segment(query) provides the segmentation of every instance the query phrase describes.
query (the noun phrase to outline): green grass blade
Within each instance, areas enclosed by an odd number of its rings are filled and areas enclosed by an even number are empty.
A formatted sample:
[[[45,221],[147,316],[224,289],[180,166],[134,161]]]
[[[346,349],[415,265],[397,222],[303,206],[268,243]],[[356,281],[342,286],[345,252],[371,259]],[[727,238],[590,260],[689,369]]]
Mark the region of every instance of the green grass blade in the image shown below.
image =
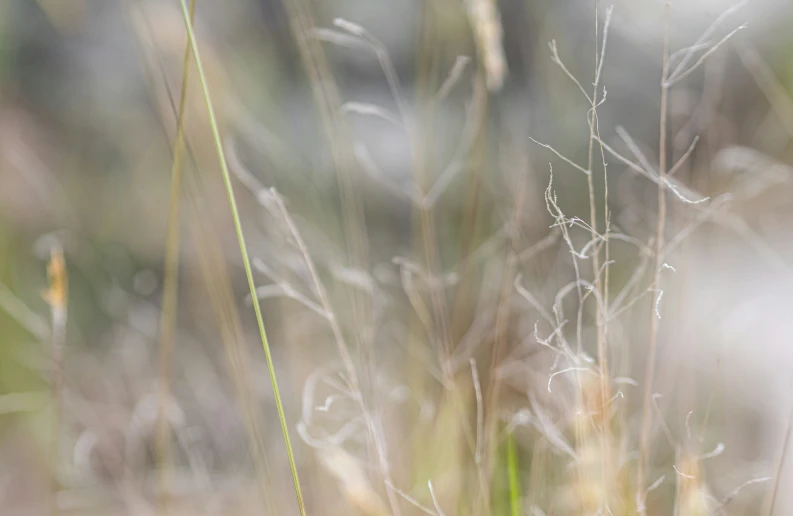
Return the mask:
[[[249,287],[252,301],[270,377],[291,471],[298,504],[301,516],[306,514],[293,452],[289,436],[288,428],[277,382],[276,375],[254,281],[241,222],[226,160],[210,94],[202,64],[187,6],[184,0],[180,0],[182,12],[189,43],[191,48],[208,113],[211,128],[224,184],[228,199],[234,226]]]
[[[510,516],[522,516],[520,484],[518,466],[517,449],[514,435],[510,433],[507,439],[507,464],[509,487]]]

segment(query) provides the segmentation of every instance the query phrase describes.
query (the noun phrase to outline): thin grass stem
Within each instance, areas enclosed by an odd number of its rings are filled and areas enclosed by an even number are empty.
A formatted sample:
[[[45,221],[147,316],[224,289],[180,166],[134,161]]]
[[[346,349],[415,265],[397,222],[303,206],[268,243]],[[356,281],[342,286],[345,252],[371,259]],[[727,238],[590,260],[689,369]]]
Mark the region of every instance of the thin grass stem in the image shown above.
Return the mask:
[[[176,317],[178,297],[178,280],[180,237],[180,200],[183,164],[185,152],[184,129],[184,121],[190,66],[190,46],[186,43],[183,57],[182,78],[177,117],[177,128],[174,142],[169,199],[168,227],[166,239],[165,259],[159,341],[157,407],[155,445],[155,452],[158,463],[157,484],[157,512],[167,514],[168,508],[167,492],[169,491],[171,461],[169,426],[166,410],[169,402],[173,370],[173,357],[175,345]],[[189,11],[190,21],[194,20],[195,8],[195,0],[191,0]]]
[[[661,273],[663,262],[664,237],[666,213],[665,179],[667,164],[666,154],[667,136],[667,111],[669,87],[667,79],[669,72],[669,24],[671,1],[667,0],[665,6],[663,57],[661,85],[661,92],[659,152],[658,213],[655,240],[655,264],[653,272],[653,280],[650,291],[658,291],[660,287]],[[647,475],[647,470],[650,457],[650,444],[652,421],[652,388],[654,379],[656,351],[657,346],[659,321],[655,307],[651,307],[649,325],[648,355],[646,359],[645,385],[642,424],[640,438],[640,451],[637,476],[638,480],[637,485],[639,493],[643,493]]]
[[[215,146],[236,234],[259,331],[262,345],[266,360],[284,440],[285,447],[287,453],[300,514],[305,516],[306,512],[287,424],[282,401],[277,381],[275,369],[258,298],[244,235],[226,159],[210,93],[188,10],[185,0],[180,0],[183,18],[202,91],[206,105]]]

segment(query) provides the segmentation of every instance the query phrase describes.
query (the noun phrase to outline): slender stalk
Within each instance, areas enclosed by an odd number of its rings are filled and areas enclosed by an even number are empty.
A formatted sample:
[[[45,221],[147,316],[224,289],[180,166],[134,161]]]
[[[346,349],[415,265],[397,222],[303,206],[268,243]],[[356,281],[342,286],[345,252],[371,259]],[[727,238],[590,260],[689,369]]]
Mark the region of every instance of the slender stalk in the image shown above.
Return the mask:
[[[507,439],[507,463],[509,491],[510,516],[519,516],[523,513],[521,503],[520,473],[518,469],[518,465],[517,448],[514,435],[510,433]]]
[[[665,4],[665,10],[663,56],[661,91],[659,151],[658,214],[655,239],[655,265],[651,290],[657,293],[660,285],[663,256],[664,236],[666,213],[665,178],[667,167],[666,149],[667,143],[667,108],[669,87],[667,83],[667,79],[669,72],[669,21],[671,0],[667,0]],[[647,476],[652,418],[652,395],[659,323],[654,302],[650,309],[648,352],[646,363],[642,426],[640,438],[640,450],[637,487],[642,500]]]
[[[52,433],[50,446],[51,498],[51,514],[58,514],[57,496],[58,488],[57,472],[58,468],[58,458],[60,451],[60,419],[63,395],[63,379],[64,351],[67,313],[68,281],[63,253],[61,247],[56,247],[51,252],[51,258],[47,268],[49,283],[49,290],[43,294],[51,309],[51,328],[52,378],[53,408]]]
[[[590,214],[591,239],[598,241],[599,237],[597,231],[596,197],[592,170],[594,159],[595,129],[596,106],[598,101],[597,90],[597,84],[595,83],[592,99],[592,114],[589,123],[590,132],[589,137],[587,168],[590,172],[587,176],[587,180]],[[601,328],[603,323],[601,310],[596,310],[597,330],[598,359],[605,376],[606,361],[605,350]],[[602,292],[600,274],[600,245],[596,244],[592,250],[593,281],[598,292]],[[599,54],[597,40],[598,29],[597,10],[596,6],[595,17],[595,70],[599,68]]]
[[[206,105],[219,163],[242,259],[243,265],[247,279],[262,345],[264,351],[284,440],[286,450],[288,457],[299,509],[301,516],[306,514],[304,501],[301,492],[297,469],[275,371],[265,327],[257,294],[244,235],[226,159],[210,93],[203,68],[187,6],[184,0],[180,0],[181,7],[189,42],[196,67]]]
[[[599,46],[597,42],[598,36],[598,25],[597,0],[595,0],[595,79],[593,86],[591,113],[589,120],[589,130],[588,161],[587,168],[590,172],[587,176],[590,216],[591,237],[594,241],[599,242],[600,237],[597,231],[597,211],[596,196],[592,171],[594,163],[594,148],[596,137],[598,90],[601,66],[601,58]],[[601,379],[600,392],[603,407],[609,398],[608,371],[608,359],[606,351],[605,332],[605,321],[603,311],[598,307],[596,315],[598,362],[601,370]],[[593,280],[596,290],[600,293],[604,292],[601,278],[600,243],[593,246],[592,256]]]
[[[167,513],[168,509],[167,493],[170,485],[170,470],[172,459],[169,427],[166,409],[170,395],[173,370],[173,357],[175,344],[179,259],[180,237],[180,200],[182,171],[185,152],[184,131],[184,121],[190,65],[190,45],[186,44],[183,58],[182,79],[177,117],[177,129],[174,143],[169,200],[168,228],[166,240],[163,293],[160,320],[160,344],[158,362],[158,394],[155,445],[155,452],[158,463],[157,485],[158,489],[158,513]],[[193,21],[195,10],[195,0],[191,0],[189,17]]]
[[[599,100],[598,91],[602,68],[602,56],[599,41],[598,0],[594,1],[595,32],[595,76],[591,98],[591,107],[589,117],[589,135],[587,169],[591,172],[587,175],[590,215],[591,238],[595,241],[592,252],[593,281],[596,290],[604,300],[604,306],[607,302],[608,262],[608,231],[604,231],[606,260],[605,265],[606,287],[601,277],[600,237],[598,233],[596,195],[594,185],[594,176],[592,172],[594,164],[594,147],[599,131],[597,127],[598,122],[597,109]],[[598,362],[600,370],[597,403],[601,411],[605,411],[610,397],[609,369],[606,338],[606,325],[605,310],[596,301],[596,326]],[[610,472],[611,468],[610,460],[611,454],[609,439],[609,418],[600,417],[603,428],[599,429],[602,462],[601,466],[603,481],[606,485],[605,494],[605,507],[609,506],[608,497],[611,486]],[[608,229],[608,199],[606,190],[604,201],[606,216],[604,222]],[[608,18],[604,28],[603,53],[605,48],[608,25]],[[579,429],[577,437],[579,441],[584,438]],[[604,183],[606,171],[604,162]],[[584,392],[581,397],[585,398]]]

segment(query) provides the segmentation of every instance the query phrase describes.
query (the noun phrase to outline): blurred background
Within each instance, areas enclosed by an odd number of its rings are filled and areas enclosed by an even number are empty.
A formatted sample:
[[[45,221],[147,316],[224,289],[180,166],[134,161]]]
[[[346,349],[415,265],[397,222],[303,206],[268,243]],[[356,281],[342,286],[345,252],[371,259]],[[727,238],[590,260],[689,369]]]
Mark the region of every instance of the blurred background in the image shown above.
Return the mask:
[[[576,300],[559,302],[559,292],[579,275],[568,245],[580,250],[589,242],[590,205],[587,180],[590,104],[570,75],[590,94],[607,25],[607,46],[598,81],[597,141],[592,165],[598,230],[604,231],[606,211],[614,234],[604,297],[620,307],[609,321],[610,372],[624,404],[620,440],[627,463],[638,449],[649,320],[659,316],[653,467],[648,483],[667,475],[648,502],[649,514],[670,514],[683,488],[673,466],[681,448],[720,452],[700,465],[715,503],[708,513],[789,514],[793,493],[773,489],[793,478],[783,459],[793,399],[793,239],[789,228],[793,218],[793,4],[784,0],[694,0],[672,2],[669,18],[670,70],[694,68],[669,88],[667,169],[678,163],[668,197],[663,297],[648,289],[658,208],[656,184],[641,169],[657,169],[664,27],[664,1],[500,0],[230,0],[196,3],[195,31],[247,241],[308,511],[318,514],[418,514],[435,504],[425,480],[432,480],[447,514],[479,514],[459,500],[477,483],[466,475],[470,460],[460,458],[464,433],[443,410],[444,377],[467,377],[466,426],[475,429],[479,411],[470,382],[502,382],[493,418],[508,428],[519,449],[524,514],[589,514],[564,504],[564,466],[533,482],[537,450],[554,432],[523,419],[543,420],[570,437],[562,422],[573,409],[572,376],[548,378],[556,363],[538,337],[558,331],[584,343],[582,356],[597,357],[596,328],[590,306],[576,335]],[[177,0],[6,0],[0,3],[0,513],[5,514],[297,514],[297,508],[275,403],[199,79],[191,64],[185,103],[183,177],[176,196],[170,193],[187,32]],[[53,251],[62,248],[68,276],[68,311],[61,343],[47,270]],[[352,381],[341,342],[348,348],[370,416],[362,417],[343,383]],[[492,514],[506,514],[506,475],[492,474]],[[551,164],[557,205],[547,201]],[[586,256],[580,274],[595,282]],[[169,305],[168,280],[178,287]]]

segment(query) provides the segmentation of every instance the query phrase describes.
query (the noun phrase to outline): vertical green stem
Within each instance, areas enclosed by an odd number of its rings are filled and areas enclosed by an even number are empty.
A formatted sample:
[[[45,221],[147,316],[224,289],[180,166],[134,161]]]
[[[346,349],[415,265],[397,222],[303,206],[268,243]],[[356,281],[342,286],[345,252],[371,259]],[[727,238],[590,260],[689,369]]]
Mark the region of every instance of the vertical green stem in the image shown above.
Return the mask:
[[[239,244],[242,260],[250,291],[251,297],[274,394],[275,401],[284,439],[300,513],[302,516],[306,514],[295,461],[282,402],[277,382],[275,369],[257,295],[246,244],[228,167],[226,160],[210,94],[202,64],[187,6],[184,0],[180,0],[181,7],[189,42],[191,48],[207,109],[212,132],[237,239]]]
[[[518,467],[517,450],[514,434],[510,433],[507,438],[507,462],[509,489],[510,516],[520,516],[523,514],[521,504],[521,491]]]

